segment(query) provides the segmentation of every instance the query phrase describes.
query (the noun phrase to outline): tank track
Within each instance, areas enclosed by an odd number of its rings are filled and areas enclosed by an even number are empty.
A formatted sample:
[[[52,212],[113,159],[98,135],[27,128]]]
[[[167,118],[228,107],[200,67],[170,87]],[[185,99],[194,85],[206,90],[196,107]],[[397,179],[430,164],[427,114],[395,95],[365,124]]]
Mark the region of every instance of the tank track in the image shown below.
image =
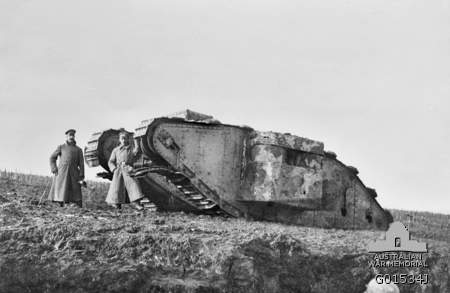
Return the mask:
[[[165,185],[169,184],[177,192],[173,192],[167,189],[167,193],[187,203],[200,213],[211,215],[225,216],[229,215],[221,209],[218,205],[204,195],[190,182],[189,178],[185,176],[181,173],[158,167],[137,167],[133,173],[133,177],[140,178],[147,176],[149,172],[161,175],[165,180]],[[89,167],[106,166],[101,157],[99,147],[101,137],[107,131],[112,131],[110,128],[109,130],[101,131],[94,133],[89,140],[86,148],[85,149],[85,160]],[[146,210],[156,211],[157,207],[151,200],[151,198],[146,197],[140,201]],[[97,177],[112,180],[112,172],[102,172],[97,173]]]
[[[144,155],[154,161],[161,164],[166,165],[167,163],[166,159],[160,154],[158,154],[158,150],[154,149],[153,140],[154,139],[162,140],[163,146],[173,150],[171,145],[174,141],[167,133],[154,138],[149,136],[149,132],[154,131],[150,128],[152,124],[157,125],[153,128],[157,128],[160,123],[169,122],[177,127],[201,129],[221,129],[227,125],[213,123],[209,123],[188,121],[184,119],[170,120],[164,118],[159,118],[143,120],[135,130],[134,138],[139,140],[140,147]],[[199,195],[202,196],[202,200],[215,203],[221,215],[225,215],[233,217],[248,217],[242,208],[244,207],[235,207],[236,203],[233,205],[224,200],[202,180],[196,176],[194,172],[187,166],[188,164],[183,157],[178,155],[178,161],[176,165],[169,168],[176,168],[174,170],[185,177],[188,186],[187,190],[192,189]],[[178,189],[184,190],[184,186],[182,186]]]
[[[146,196],[145,198],[140,201],[141,205],[143,206],[145,210],[148,210],[153,212],[157,211],[157,209],[156,205],[151,202]]]
[[[155,173],[163,177],[167,183],[175,187],[178,192],[167,192],[181,200],[188,203],[196,208],[201,213],[210,215],[227,216],[229,215],[224,211],[213,201],[200,192],[192,183],[187,176],[180,172],[170,170],[163,168],[142,167],[135,170],[132,174],[133,177],[140,178],[147,176],[148,173]]]

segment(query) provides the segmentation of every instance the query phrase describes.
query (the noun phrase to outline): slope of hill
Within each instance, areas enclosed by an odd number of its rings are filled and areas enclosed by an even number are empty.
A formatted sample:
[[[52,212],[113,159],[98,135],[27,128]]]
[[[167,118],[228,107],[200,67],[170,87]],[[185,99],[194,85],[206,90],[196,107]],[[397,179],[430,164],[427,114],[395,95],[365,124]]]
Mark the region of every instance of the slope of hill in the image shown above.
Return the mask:
[[[329,230],[261,222],[251,222],[239,219],[189,215],[181,213],[147,212],[138,213],[128,208],[119,213],[107,208],[103,202],[108,187],[107,183],[89,182],[89,189],[84,191],[86,205],[82,209],[70,206],[62,208],[46,202],[38,206],[39,199],[48,189],[49,177],[2,172],[0,178],[0,277],[0,292],[248,292],[363,292],[366,285],[376,272],[368,264],[370,258],[366,249],[368,242],[384,238],[384,232]],[[423,213],[415,213],[411,220],[412,237],[428,243],[429,251],[427,261],[431,267],[411,269],[416,273],[421,272],[430,274],[430,283],[426,285],[400,285],[401,292],[450,292],[450,243],[448,229],[448,216]],[[405,222],[404,217],[412,213],[394,210],[394,217]],[[429,226],[436,230],[430,233]],[[390,272],[386,269],[379,272]]]

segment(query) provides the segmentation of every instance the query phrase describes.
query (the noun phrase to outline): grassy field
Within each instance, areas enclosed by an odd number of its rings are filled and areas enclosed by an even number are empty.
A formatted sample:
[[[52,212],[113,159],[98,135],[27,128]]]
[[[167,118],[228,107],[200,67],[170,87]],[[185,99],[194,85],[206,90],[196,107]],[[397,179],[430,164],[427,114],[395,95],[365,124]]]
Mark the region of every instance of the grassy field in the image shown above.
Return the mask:
[[[450,242],[450,215],[436,213],[416,211],[411,211],[392,209],[390,211],[395,221],[400,221],[409,227],[412,236],[418,238],[426,238]],[[44,198],[47,194],[52,180],[51,176],[44,176],[12,172],[4,170],[0,172],[0,179],[7,180],[11,185],[9,190],[18,190],[32,201],[37,200],[45,193]],[[109,183],[106,181],[87,181],[88,188],[83,188],[83,203],[88,208],[106,208],[104,201],[108,190]]]
[[[181,213],[147,212],[139,213],[127,207],[121,212],[114,211],[103,204],[109,183],[97,182],[88,182],[88,189],[84,189],[84,208],[68,206],[62,208],[48,202],[38,206],[40,197],[47,192],[51,178],[3,171],[0,175],[0,277],[0,292],[246,292],[326,292],[363,292],[366,285],[376,272],[368,266],[369,256],[366,249],[369,241],[385,238],[382,231],[351,231],[293,226],[228,218],[192,215]],[[412,269],[414,273],[430,273],[430,283],[422,286],[416,285],[400,286],[401,292],[450,292],[450,240],[448,230],[449,216],[431,213],[391,210],[394,218],[410,225],[414,239],[423,239],[429,246],[428,261],[431,267]]]
[[[393,214],[394,220],[399,221],[408,226],[411,233],[412,237],[417,238],[425,238],[445,241],[450,242],[450,215],[427,212],[410,211],[398,210],[394,209],[389,211]]]
[[[2,180],[3,188],[6,192],[15,192],[20,194],[31,201],[38,201],[42,198],[44,202],[48,194],[53,177],[20,173],[4,170],[0,172],[0,180]],[[99,208],[106,207],[105,200],[109,185],[107,181],[103,182],[99,181],[91,181],[87,180],[87,188],[82,188],[83,198],[83,204],[88,208]]]

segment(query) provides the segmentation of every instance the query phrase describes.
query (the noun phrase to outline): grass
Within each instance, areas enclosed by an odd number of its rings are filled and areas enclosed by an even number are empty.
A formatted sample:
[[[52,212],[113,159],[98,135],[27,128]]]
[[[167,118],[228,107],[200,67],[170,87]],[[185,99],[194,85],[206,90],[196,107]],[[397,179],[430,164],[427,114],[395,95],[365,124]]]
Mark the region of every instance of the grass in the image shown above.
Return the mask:
[[[394,218],[394,220],[402,222],[405,226],[409,226],[409,230],[413,238],[421,238],[432,239],[450,242],[450,215],[435,213],[428,212],[410,211],[398,210],[394,209],[390,211]]]
[[[8,189],[8,192],[14,192],[22,194],[31,201],[38,201],[42,198],[44,202],[49,192],[52,180],[52,177],[39,175],[19,173],[5,170],[0,171],[0,184],[4,185],[2,189]],[[106,197],[109,186],[109,182],[93,181],[87,180],[87,188],[82,188],[83,198],[83,205],[88,208],[102,208],[106,206],[104,201]]]
[[[83,189],[84,209],[68,206],[61,208],[47,203],[37,208],[36,203],[46,191],[51,181],[51,177],[0,171],[0,277],[0,292],[252,292],[363,292],[366,285],[375,273],[368,266],[369,257],[366,249],[368,242],[385,237],[382,231],[351,231],[293,226],[271,223],[179,213],[147,212],[141,214],[127,207],[119,213],[107,208],[104,203],[108,186],[107,182],[88,181],[89,189]],[[431,248],[429,253],[431,282],[424,291],[419,287],[401,287],[401,292],[450,292],[450,267],[448,223],[448,215],[419,212],[392,210],[393,218],[407,224],[409,218],[413,238],[424,238]]]
[[[411,236],[419,238],[428,238],[450,242],[450,215],[429,212],[397,210],[392,208],[391,212],[395,221],[399,221],[410,228]],[[18,173],[4,170],[0,172],[0,178],[15,183],[15,189],[21,190],[24,193],[32,200],[39,199],[43,193],[45,198],[49,190],[52,178],[48,176]],[[108,191],[109,183],[98,181],[87,181],[88,188],[83,188],[83,201],[86,207],[91,208],[100,208],[105,207],[104,200]]]

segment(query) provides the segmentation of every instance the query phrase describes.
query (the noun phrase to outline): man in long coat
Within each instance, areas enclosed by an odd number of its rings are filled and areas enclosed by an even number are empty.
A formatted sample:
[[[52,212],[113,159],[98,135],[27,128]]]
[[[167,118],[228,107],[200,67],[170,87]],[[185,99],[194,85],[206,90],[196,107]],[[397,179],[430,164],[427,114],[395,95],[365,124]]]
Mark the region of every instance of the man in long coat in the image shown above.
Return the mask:
[[[55,202],[59,202],[62,207],[66,203],[70,203],[72,202],[76,204],[80,207],[82,206],[82,199],[81,184],[84,179],[84,161],[82,149],[76,145],[75,138],[75,129],[70,129],[65,132],[66,136],[66,142],[63,144],[58,146],[57,148],[50,157],[50,162],[51,172],[55,175],[53,181],[48,198]],[[59,160],[58,167],[56,163],[59,156]]]
[[[106,200],[107,203],[120,210],[122,204],[131,202],[133,208],[140,210],[144,208],[140,201],[144,196],[140,187],[136,179],[131,177],[129,173],[132,169],[132,165],[136,159],[137,149],[132,149],[131,145],[129,144],[128,133],[123,131],[119,135],[119,139],[120,145],[113,149],[108,164],[110,169],[113,174],[113,178],[109,188],[108,194]]]

